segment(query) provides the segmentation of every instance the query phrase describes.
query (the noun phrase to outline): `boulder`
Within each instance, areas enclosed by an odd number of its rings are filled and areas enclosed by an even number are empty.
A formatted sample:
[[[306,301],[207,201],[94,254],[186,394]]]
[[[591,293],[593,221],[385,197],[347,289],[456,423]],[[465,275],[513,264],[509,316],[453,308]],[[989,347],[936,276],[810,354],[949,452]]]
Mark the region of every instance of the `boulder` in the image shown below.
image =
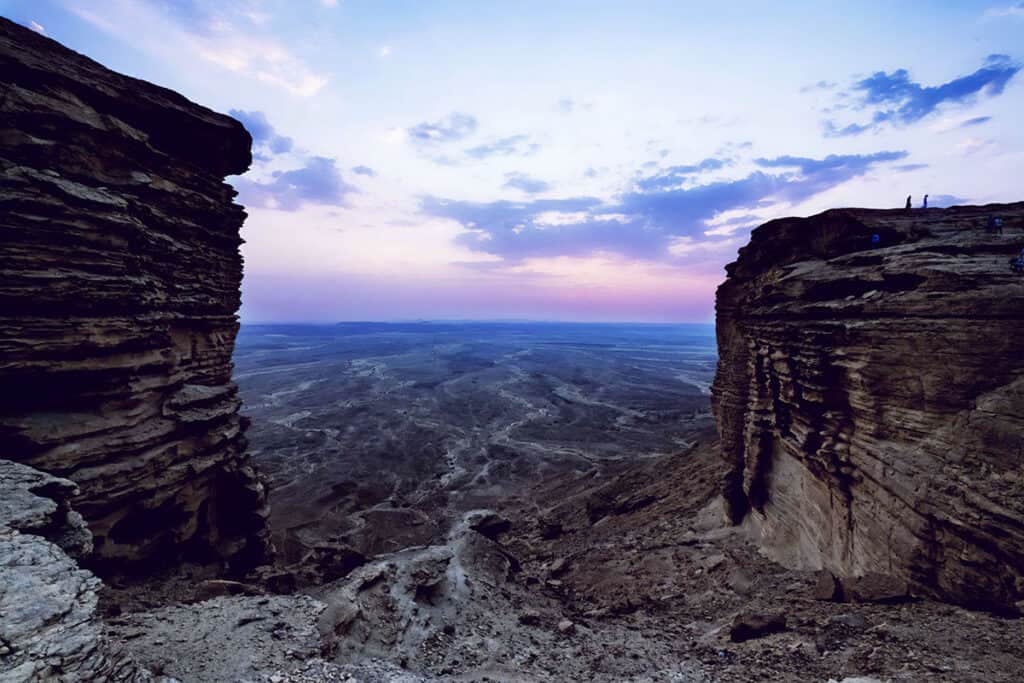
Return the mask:
[[[564,557],[559,557],[552,561],[547,569],[549,577],[556,578],[568,572],[571,566],[571,560]]]
[[[846,598],[855,602],[876,602],[889,603],[906,601],[909,597],[909,589],[907,581],[897,576],[877,572],[873,572],[857,577],[842,579],[842,591]]]
[[[734,642],[739,643],[777,633],[787,630],[786,616],[780,612],[770,613],[744,612],[736,615],[730,629],[730,639]]]
[[[816,578],[815,583],[812,589],[812,597],[817,600],[828,601],[837,601],[841,602],[843,598],[842,588],[840,583],[832,573],[826,570],[822,570],[816,573]]]
[[[491,540],[496,540],[502,534],[508,532],[511,528],[511,522],[507,519],[497,514],[490,511],[480,511],[482,512],[470,515],[467,521],[468,527]]]
[[[535,626],[540,624],[542,619],[541,613],[535,610],[527,609],[520,613],[517,620],[521,624],[531,626]]]

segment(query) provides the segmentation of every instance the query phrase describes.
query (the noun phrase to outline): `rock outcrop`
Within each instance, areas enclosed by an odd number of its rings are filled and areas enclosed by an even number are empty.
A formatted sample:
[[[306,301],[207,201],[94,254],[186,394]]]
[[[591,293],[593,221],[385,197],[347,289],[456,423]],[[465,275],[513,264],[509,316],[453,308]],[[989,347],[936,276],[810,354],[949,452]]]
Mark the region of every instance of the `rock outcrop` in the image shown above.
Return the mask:
[[[1024,594],[1024,277],[1011,272],[1008,261],[1024,246],[1024,203],[916,211],[834,210],[806,219],[776,220],[756,229],[716,295],[720,362],[712,394],[724,455],[731,466],[724,493],[733,522],[747,521],[761,537],[765,551],[784,564],[805,569],[825,568],[841,578],[882,574],[907,583],[913,595],[936,597],[973,607],[1011,611]],[[986,228],[988,216],[1002,216],[1005,226],[1000,234]]]
[[[72,556],[79,557],[91,548],[91,537],[81,517],[70,508],[69,500],[77,491],[75,484],[10,461],[0,460],[0,681],[11,683],[38,681],[152,681],[154,676],[139,666],[115,644],[105,637],[102,624],[96,611],[100,580],[77,565]]]
[[[243,172],[251,163],[251,137],[237,121],[197,105],[171,91],[118,74],[27,29],[0,18],[0,454],[74,482],[81,488],[73,503],[93,531],[95,566],[162,562],[181,553],[250,566],[265,554],[265,493],[245,454],[244,423],[231,373],[242,267],[239,230],[245,216],[224,176]]]

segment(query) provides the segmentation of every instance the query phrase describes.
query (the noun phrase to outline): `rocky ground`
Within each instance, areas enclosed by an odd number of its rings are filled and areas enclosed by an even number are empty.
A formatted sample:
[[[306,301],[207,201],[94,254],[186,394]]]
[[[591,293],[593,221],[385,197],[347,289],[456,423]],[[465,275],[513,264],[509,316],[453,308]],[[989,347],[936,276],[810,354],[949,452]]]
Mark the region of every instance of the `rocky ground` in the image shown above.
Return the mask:
[[[75,562],[92,549],[92,536],[81,516],[70,508],[69,502],[79,491],[74,483],[7,460],[0,460],[0,682],[5,683],[31,683],[37,681],[104,681],[173,683],[140,667],[113,638],[108,638],[96,609],[101,581]]]
[[[726,526],[717,491],[723,465],[709,435],[690,451],[637,463],[624,463],[591,477],[560,476],[536,484],[524,501],[500,510],[468,512],[441,543],[374,557],[344,577],[288,595],[265,595],[268,574],[249,585],[212,581],[177,584],[174,594],[181,604],[133,612],[126,597],[148,594],[138,587],[110,593],[108,613],[119,599],[129,608],[107,621],[111,634],[151,670],[185,681],[825,681],[863,678],[882,681],[1018,681],[1024,673],[1024,622],[939,603],[911,600],[885,586],[859,587],[864,602],[833,602],[831,577],[782,569],[758,552],[749,529]],[[214,593],[253,593],[191,602]]]

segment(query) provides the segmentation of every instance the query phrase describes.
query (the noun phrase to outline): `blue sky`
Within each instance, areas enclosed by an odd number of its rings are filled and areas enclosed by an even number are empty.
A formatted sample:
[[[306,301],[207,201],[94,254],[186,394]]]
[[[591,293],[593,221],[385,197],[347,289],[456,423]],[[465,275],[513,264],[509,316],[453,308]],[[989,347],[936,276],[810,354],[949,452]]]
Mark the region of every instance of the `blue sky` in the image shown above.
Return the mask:
[[[0,12],[118,70],[177,90],[194,100],[240,118],[254,135],[256,160],[248,174],[232,180],[249,212],[242,316],[245,321],[444,318],[526,318],[574,320],[711,321],[714,289],[752,227],[775,216],[811,214],[834,206],[900,207],[907,195],[931,194],[932,203],[1019,201],[1024,148],[1019,112],[1024,108],[1024,2],[783,3],[727,2],[448,2],[197,0],[0,0]]]

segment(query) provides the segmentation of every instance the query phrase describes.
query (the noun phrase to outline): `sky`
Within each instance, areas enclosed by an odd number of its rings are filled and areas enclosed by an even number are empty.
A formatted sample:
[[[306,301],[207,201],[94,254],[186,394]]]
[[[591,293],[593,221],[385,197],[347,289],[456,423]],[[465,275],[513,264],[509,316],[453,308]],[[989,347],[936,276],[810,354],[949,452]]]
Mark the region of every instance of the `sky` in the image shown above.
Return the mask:
[[[917,206],[926,192],[932,206],[1021,200],[1024,138],[1020,114],[1024,109],[1024,1],[685,2],[370,0],[0,0],[0,12],[114,69],[177,90],[192,100],[240,119],[254,137],[254,164],[245,175],[229,178],[247,211],[242,322],[446,319],[524,319],[580,321],[711,322],[715,289],[752,228],[775,217],[812,214],[837,206],[902,207],[908,194]]]

